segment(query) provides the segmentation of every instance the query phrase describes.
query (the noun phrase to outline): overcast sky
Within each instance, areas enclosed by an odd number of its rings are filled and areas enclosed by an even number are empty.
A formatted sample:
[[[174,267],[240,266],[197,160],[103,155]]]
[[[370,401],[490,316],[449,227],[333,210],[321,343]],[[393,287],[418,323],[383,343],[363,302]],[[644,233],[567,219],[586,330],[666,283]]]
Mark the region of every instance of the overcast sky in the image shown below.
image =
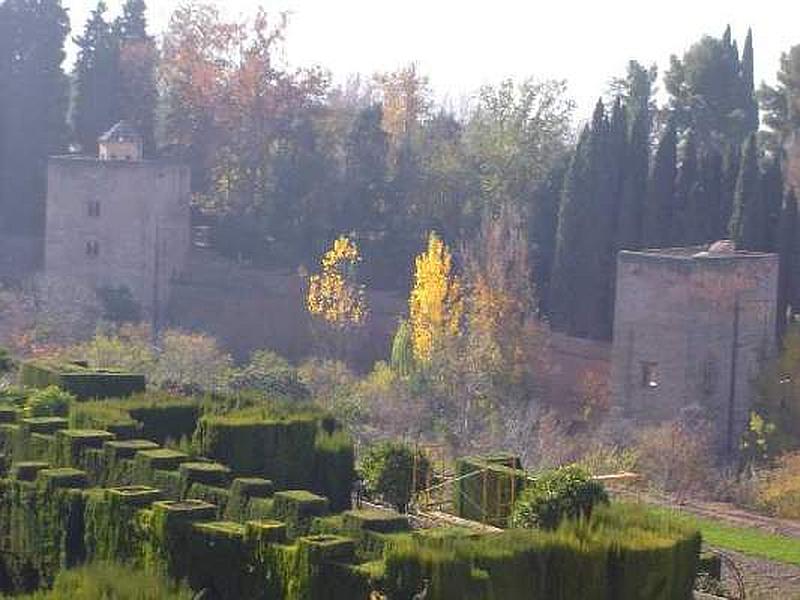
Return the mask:
[[[439,97],[457,101],[484,83],[494,83],[506,77],[523,78],[527,76],[565,78],[579,106],[578,119],[586,119],[596,98],[604,92],[610,79],[623,73],[629,58],[666,69],[670,53],[680,54],[703,34],[719,36],[729,22],[741,48],[748,25],[754,28],[757,81],[773,81],[781,52],[800,42],[800,0],[612,0],[604,2],[593,0],[402,0],[391,2],[380,0],[217,0],[217,4],[232,15],[251,15],[259,4],[269,11],[291,11],[285,58],[294,66],[319,64],[331,70],[337,81],[352,73],[370,74],[416,61]],[[151,34],[163,32],[171,12],[182,0],[149,0]],[[70,11],[74,31],[79,31],[96,0],[63,0]],[[107,0],[113,15],[123,0]]]

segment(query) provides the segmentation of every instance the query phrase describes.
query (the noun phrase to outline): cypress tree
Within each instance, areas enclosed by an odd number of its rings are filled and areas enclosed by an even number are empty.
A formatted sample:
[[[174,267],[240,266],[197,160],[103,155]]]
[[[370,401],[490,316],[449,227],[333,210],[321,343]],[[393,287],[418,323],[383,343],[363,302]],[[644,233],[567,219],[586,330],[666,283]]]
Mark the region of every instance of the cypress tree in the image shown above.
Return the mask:
[[[735,191],[739,173],[742,148],[735,144],[729,144],[726,148],[722,167],[721,186],[720,221],[722,228],[722,235],[726,236],[730,236],[729,226],[733,211]]]
[[[146,155],[152,155],[155,151],[155,114],[158,97],[156,82],[157,52],[154,39],[147,34],[146,7],[144,0],[126,0],[122,14],[115,22],[113,27],[117,46],[119,70],[119,99],[121,116],[134,124],[144,140],[144,150]]]
[[[79,49],[74,72],[75,96],[73,114],[73,125],[75,138],[84,153],[96,155],[98,137],[120,120],[119,95],[120,81],[116,41],[111,30],[111,24],[105,20],[106,4],[100,0],[86,23],[83,34],[74,40]]]
[[[700,164],[700,179],[704,193],[704,217],[705,229],[702,241],[715,241],[726,237],[727,221],[723,221],[722,176],[722,167],[723,160],[719,152],[713,148],[707,148],[701,153]]]
[[[664,247],[669,244],[670,233],[672,225],[676,175],[677,143],[675,124],[671,120],[666,126],[658,145],[648,180],[646,203],[644,214],[643,233],[644,245],[651,248]]]
[[[798,288],[797,274],[798,228],[798,214],[797,199],[792,189],[788,190],[783,199],[777,243],[779,258],[778,307],[777,322],[778,332],[780,336],[784,333],[788,322],[790,307],[794,312],[798,308],[796,304]]]
[[[591,217],[589,213],[589,189],[588,185],[590,130],[586,126],[582,132],[565,175],[559,210],[556,244],[550,287],[550,300],[549,304],[551,320],[554,329],[574,335],[587,335],[588,331],[577,320],[589,305],[583,291],[588,268],[586,235]]]
[[[754,132],[758,130],[759,122],[758,105],[755,92],[754,79],[754,57],[752,29],[749,28],[746,38],[740,66],[743,101],[743,105],[745,109],[745,125],[747,132]]]
[[[675,190],[674,216],[672,222],[672,231],[670,237],[670,245],[677,246],[686,245],[697,243],[697,232],[704,228],[704,224],[694,222],[698,217],[696,203],[701,201],[697,196],[697,189],[699,185],[698,174],[697,148],[693,130],[689,128],[681,152],[681,160],[676,179]]]
[[[777,251],[779,223],[781,217],[784,192],[784,185],[780,159],[776,156],[768,161],[761,178],[761,192],[763,200],[764,216],[764,227],[765,250]]]
[[[766,229],[764,205],[761,190],[760,171],[759,173],[757,143],[755,134],[751,134],[746,141],[743,149],[740,169],[736,187],[733,212],[729,226],[730,237],[735,241],[736,248],[741,250],[760,251],[765,249],[766,244],[765,233]]]
[[[5,80],[0,83],[3,89],[3,113],[0,117],[0,122],[4,123],[4,135],[0,149],[0,197],[4,198],[5,208],[5,228],[40,234],[43,228],[47,156],[64,152],[68,139],[66,116],[68,100],[68,80],[61,67],[65,57],[64,44],[69,26],[67,13],[59,0],[7,0],[0,4],[0,35],[3,51],[0,57],[0,72]]]

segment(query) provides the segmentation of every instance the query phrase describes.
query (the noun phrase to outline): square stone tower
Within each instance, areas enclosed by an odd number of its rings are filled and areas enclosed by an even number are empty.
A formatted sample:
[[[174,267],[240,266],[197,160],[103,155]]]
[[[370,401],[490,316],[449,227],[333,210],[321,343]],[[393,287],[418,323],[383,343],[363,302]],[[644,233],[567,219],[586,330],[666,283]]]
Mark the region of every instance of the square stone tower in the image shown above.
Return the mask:
[[[778,255],[736,251],[730,241],[714,243],[709,249],[702,247],[620,252],[618,262],[612,360],[612,394],[623,415],[643,424],[676,419],[686,407],[698,406],[714,426],[715,444],[721,456],[733,456],[737,450],[740,437],[747,424],[754,393],[752,384],[762,363],[775,350],[778,268]]]
[[[142,155],[142,139],[129,123],[121,122],[99,139],[99,158],[76,156],[52,157],[49,162],[45,244],[45,271],[49,274],[76,279],[94,288],[126,286],[140,306],[143,316],[157,326],[165,313],[172,280],[182,271],[190,245],[190,169],[185,165],[163,160],[143,160]]]

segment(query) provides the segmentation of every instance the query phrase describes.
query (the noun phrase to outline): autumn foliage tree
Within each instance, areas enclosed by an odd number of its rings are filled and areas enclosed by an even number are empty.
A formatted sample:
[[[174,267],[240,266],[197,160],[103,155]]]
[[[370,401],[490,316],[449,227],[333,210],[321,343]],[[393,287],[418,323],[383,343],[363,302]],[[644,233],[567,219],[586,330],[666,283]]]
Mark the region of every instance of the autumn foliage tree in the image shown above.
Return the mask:
[[[306,305],[309,312],[322,327],[320,341],[335,353],[340,354],[346,350],[346,344],[352,330],[364,324],[368,314],[368,309],[364,286],[358,282],[357,267],[361,259],[356,243],[346,236],[340,236],[323,256],[321,262],[321,271],[311,276],[309,282]]]
[[[409,298],[409,319],[414,357],[418,362],[423,364],[430,361],[435,351],[445,343],[447,339],[459,335],[464,309],[460,279],[454,272],[452,256],[447,246],[433,231],[429,234],[427,250],[418,256],[415,262],[414,285]]]

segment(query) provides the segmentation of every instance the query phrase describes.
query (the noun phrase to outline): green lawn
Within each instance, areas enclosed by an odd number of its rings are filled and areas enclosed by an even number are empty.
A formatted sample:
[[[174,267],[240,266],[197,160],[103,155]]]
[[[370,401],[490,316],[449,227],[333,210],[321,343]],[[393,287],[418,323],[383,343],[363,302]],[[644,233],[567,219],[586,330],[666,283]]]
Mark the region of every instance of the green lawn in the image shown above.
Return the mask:
[[[769,533],[756,528],[740,527],[709,519],[697,517],[686,513],[659,508],[655,511],[669,513],[691,524],[700,530],[704,541],[711,545],[749,555],[761,557],[777,561],[800,565],[800,539],[796,538]]]

